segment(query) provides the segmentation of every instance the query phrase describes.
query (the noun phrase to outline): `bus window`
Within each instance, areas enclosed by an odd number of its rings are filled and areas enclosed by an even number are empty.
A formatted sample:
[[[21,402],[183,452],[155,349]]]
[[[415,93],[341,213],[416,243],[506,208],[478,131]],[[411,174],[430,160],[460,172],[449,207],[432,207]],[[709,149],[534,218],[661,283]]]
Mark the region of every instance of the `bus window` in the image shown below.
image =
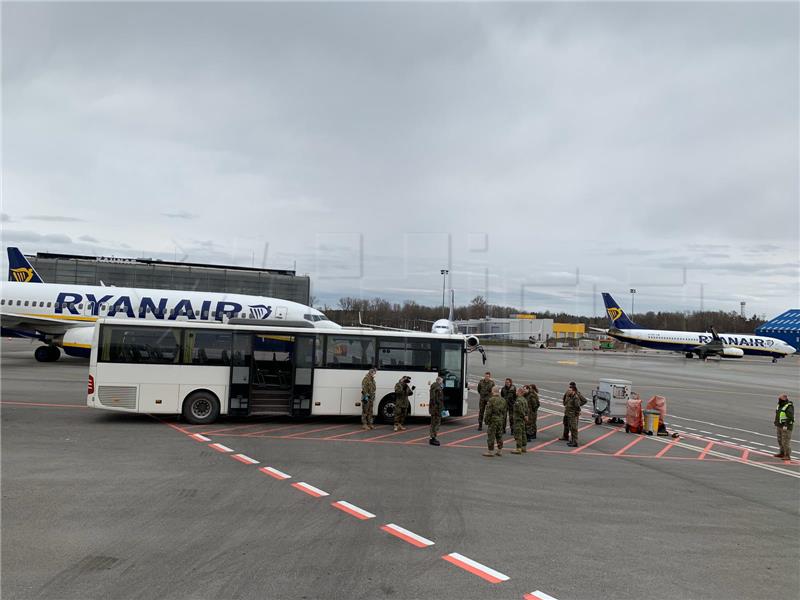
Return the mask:
[[[230,365],[232,336],[230,331],[220,331],[187,329],[184,339],[182,358],[182,364],[189,364],[215,366]]]
[[[379,368],[396,368],[420,370],[432,370],[432,358],[431,343],[427,341],[407,341],[401,338],[380,338],[379,343]]]
[[[128,328],[111,326],[103,329],[99,355],[101,361],[117,363],[146,364],[179,364],[181,330],[165,328]]]
[[[374,365],[375,357],[375,339],[361,336],[328,336],[326,344],[326,368],[351,368],[368,369]]]

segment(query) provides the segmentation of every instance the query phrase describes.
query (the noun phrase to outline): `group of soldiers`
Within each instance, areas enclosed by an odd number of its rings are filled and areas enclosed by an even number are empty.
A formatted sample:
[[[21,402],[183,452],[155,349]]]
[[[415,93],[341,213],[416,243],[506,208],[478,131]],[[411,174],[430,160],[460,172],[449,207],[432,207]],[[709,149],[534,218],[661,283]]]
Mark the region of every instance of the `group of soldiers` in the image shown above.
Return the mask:
[[[488,450],[483,455],[489,457],[502,455],[503,439],[507,427],[514,436],[516,447],[511,454],[522,454],[527,452],[527,443],[537,438],[537,421],[540,404],[538,389],[535,384],[527,384],[516,388],[511,378],[506,378],[502,389],[494,383],[490,372],[486,372],[477,385],[479,400],[478,430],[482,430],[484,423],[487,427],[487,442]],[[578,420],[582,407],[588,401],[577,389],[575,382],[570,382],[562,400],[564,405],[563,432],[559,439],[567,442],[570,447],[578,447]]]
[[[487,427],[487,451],[483,455],[489,457],[502,455],[503,439],[507,429],[514,435],[516,447],[511,454],[522,454],[527,452],[527,443],[537,438],[537,420],[540,403],[538,389],[533,383],[516,387],[511,378],[506,378],[502,388],[498,387],[488,371],[476,386],[479,397],[478,431],[482,430],[484,423]],[[558,438],[571,447],[578,447],[578,424],[581,408],[588,402],[574,382],[570,382],[562,398],[564,409],[562,437]],[[774,422],[780,449],[775,456],[787,460],[791,458],[791,439],[794,422],[794,405],[784,393],[779,398]],[[410,409],[409,397],[413,395],[415,389],[409,376],[402,376],[395,386],[394,432],[406,430],[405,421]],[[444,409],[442,377],[437,377],[430,387],[429,396],[430,432],[430,445],[440,446],[437,437]],[[375,377],[377,369],[371,368],[362,381],[362,429],[374,429],[373,414],[376,391]]]

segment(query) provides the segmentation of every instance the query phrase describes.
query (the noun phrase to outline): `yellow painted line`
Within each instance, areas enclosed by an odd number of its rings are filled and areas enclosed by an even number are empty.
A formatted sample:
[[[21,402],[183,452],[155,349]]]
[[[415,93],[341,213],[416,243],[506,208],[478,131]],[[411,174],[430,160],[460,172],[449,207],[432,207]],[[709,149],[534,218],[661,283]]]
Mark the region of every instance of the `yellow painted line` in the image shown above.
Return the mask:
[[[566,360],[561,360],[557,361],[558,364],[575,365],[579,364],[576,362],[578,361]]]
[[[91,349],[91,345],[90,344],[70,343],[63,343],[63,346],[74,347],[87,349]]]
[[[38,314],[22,313],[21,316],[27,316],[40,318],[55,319],[78,321],[93,322],[97,320],[97,317],[89,317],[66,315],[58,315]]]

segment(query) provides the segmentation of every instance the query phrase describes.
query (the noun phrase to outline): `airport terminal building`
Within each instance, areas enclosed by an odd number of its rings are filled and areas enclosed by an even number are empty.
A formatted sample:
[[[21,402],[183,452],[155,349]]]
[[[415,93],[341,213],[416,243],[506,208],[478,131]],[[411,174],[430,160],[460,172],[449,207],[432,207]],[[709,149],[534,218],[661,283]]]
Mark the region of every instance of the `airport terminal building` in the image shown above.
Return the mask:
[[[38,253],[34,256],[25,256],[46,283],[55,283],[162,289],[201,291],[244,294],[275,297],[308,305],[310,298],[310,277],[299,276],[292,270],[269,269],[192,263],[141,258],[130,259],[47,253]]]
[[[772,337],[780,339],[793,346],[796,350],[800,351],[800,309],[792,309],[783,313],[770,321],[759,326],[755,331],[756,335]]]

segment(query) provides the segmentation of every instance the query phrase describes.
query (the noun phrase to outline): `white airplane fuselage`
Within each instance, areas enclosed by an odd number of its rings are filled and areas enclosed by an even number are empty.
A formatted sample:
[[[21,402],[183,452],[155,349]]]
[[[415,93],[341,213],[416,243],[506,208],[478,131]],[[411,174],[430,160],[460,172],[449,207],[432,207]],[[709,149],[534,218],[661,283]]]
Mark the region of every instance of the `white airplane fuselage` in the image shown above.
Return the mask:
[[[33,337],[62,346],[67,354],[87,356],[94,322],[99,318],[139,319],[169,321],[224,322],[232,318],[250,319],[267,324],[277,321],[308,321],[318,328],[341,328],[315,309],[295,302],[268,297],[226,293],[39,283],[22,283],[4,280],[0,285],[0,311],[3,334]]]

